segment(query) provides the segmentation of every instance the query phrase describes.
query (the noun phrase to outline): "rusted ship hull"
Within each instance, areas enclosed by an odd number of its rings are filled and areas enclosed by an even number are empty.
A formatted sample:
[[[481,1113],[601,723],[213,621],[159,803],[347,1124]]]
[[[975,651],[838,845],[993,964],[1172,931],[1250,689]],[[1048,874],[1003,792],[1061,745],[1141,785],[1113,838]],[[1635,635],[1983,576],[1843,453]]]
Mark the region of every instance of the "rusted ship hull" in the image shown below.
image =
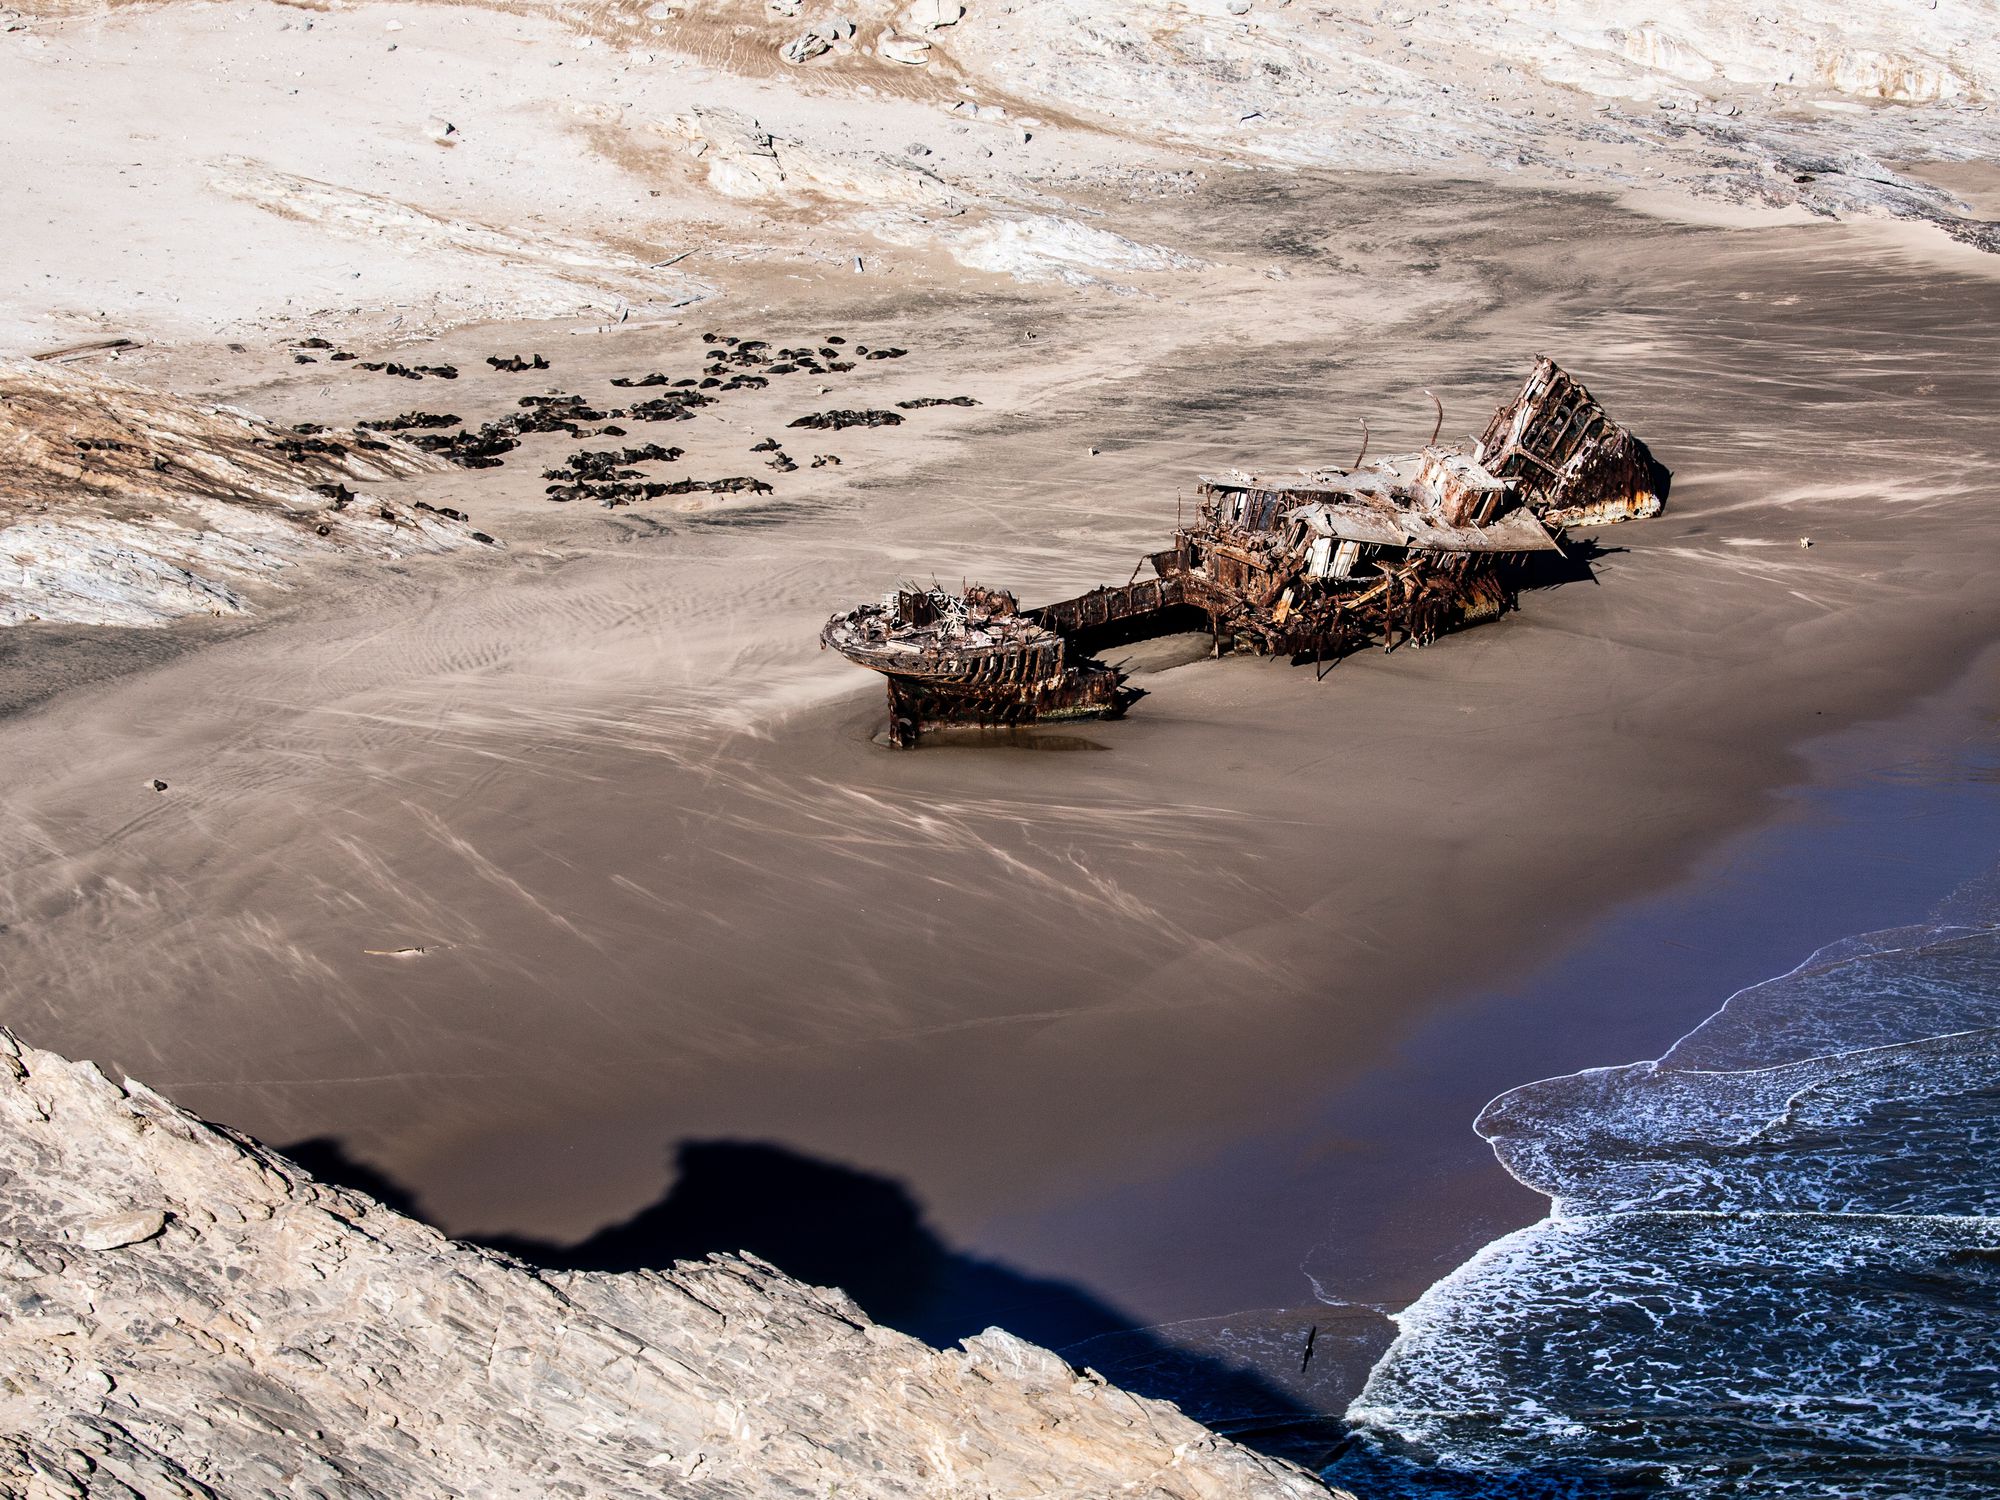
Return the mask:
[[[1128,701],[1122,673],[1100,663],[1087,662],[1057,682],[1019,683],[997,680],[982,684],[941,684],[933,679],[889,675],[890,738],[899,748],[914,746],[924,729],[949,724],[991,727],[1008,727],[1044,721],[1089,717],[1114,717],[1123,712]]]
[[[1126,704],[1122,674],[1076,650],[1068,633],[1047,628],[1035,615],[1016,612],[1011,596],[969,590],[968,597],[985,602],[986,613],[973,619],[960,601],[937,590],[906,590],[881,604],[863,606],[832,618],[821,631],[821,643],[887,678],[891,714],[890,739],[901,748],[915,744],[924,727],[950,723],[1000,727],[1054,719],[1118,714]]]
[[[1544,357],[1472,451],[1437,445],[1347,469],[1327,467],[1277,474],[1235,472],[1202,478],[1199,519],[1174,531],[1174,546],[1141,559],[1131,581],[1020,612],[1010,594],[974,587],[961,596],[909,588],[831,619],[821,641],[888,678],[893,743],[908,746],[933,723],[1012,725],[1056,718],[1120,713],[1132,697],[1120,673],[1089,654],[1107,642],[1205,625],[1219,653],[1236,648],[1327,664],[1368,645],[1424,644],[1451,630],[1497,617],[1515,606],[1520,585],[1543,554],[1562,555],[1561,528],[1657,514],[1670,477],[1642,442],[1609,418],[1581,384]]]

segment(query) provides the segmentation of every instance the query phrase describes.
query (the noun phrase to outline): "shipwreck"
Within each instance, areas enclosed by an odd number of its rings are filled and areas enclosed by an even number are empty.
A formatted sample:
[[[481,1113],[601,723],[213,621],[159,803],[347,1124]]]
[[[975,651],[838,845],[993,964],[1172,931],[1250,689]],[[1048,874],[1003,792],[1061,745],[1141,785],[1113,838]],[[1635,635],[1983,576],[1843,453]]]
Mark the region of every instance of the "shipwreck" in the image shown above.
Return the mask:
[[[1325,665],[1368,645],[1423,644],[1450,630],[1496,618],[1515,606],[1520,583],[1539,554],[1561,553],[1564,529],[1649,517],[1660,512],[1671,477],[1642,441],[1611,419],[1583,386],[1545,356],[1469,450],[1436,442],[1443,412],[1426,448],[1364,464],[1367,438],[1352,468],[1319,467],[1286,474],[1231,472],[1201,478],[1198,516],[1175,530],[1171,547],[1141,558],[1130,581],[1024,611],[1006,590],[905,587],[830,618],[820,642],[888,679],[891,743],[913,747],[925,728],[945,724],[996,726],[1121,713],[1134,697],[1120,672],[1091,653],[1101,644],[1205,624],[1217,653],[1240,648]]]

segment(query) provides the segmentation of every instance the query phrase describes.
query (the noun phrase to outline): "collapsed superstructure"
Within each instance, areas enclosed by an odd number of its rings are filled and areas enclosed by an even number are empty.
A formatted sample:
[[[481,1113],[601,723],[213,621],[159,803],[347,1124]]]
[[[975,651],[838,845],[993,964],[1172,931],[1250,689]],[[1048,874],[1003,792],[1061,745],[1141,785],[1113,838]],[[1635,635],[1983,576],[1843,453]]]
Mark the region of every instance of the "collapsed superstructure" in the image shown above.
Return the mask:
[[[1173,546],[1140,561],[1156,575],[1022,612],[1011,594],[974,586],[959,594],[910,587],[830,619],[821,643],[888,677],[893,743],[911,746],[928,723],[1006,724],[1120,712],[1130,699],[1119,673],[1090,655],[1092,641],[1169,630],[1205,618],[1218,652],[1233,647],[1326,663],[1366,644],[1424,643],[1451,629],[1496,617],[1512,606],[1523,569],[1538,553],[1559,553],[1562,528],[1648,517],[1660,511],[1669,476],[1641,441],[1609,418],[1583,386],[1543,357],[1513,400],[1499,409],[1472,451],[1438,445],[1351,468],[1315,468],[1287,475],[1235,472],[1202,477],[1198,519],[1175,530]]]

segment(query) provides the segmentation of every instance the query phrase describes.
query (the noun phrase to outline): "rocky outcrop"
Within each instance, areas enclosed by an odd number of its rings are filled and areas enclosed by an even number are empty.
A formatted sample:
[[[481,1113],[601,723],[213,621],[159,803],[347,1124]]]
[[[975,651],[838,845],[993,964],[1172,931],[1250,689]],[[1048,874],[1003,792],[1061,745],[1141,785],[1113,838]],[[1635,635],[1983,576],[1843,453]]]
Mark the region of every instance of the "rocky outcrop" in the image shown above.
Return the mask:
[[[323,1184],[253,1141],[200,1121],[144,1087],[0,1035],[0,1496],[896,1496],[1128,1496],[1181,1500],[1326,1495],[1306,1472],[1231,1445],[1165,1404],[1131,1396],[998,1329],[942,1353],[873,1323],[844,1293],[805,1286],[752,1257],[725,1256],[634,1274],[554,1273],[457,1243],[358,1194]]]
[[[447,462],[388,434],[284,429],[235,408],[198,404],[49,363],[0,359],[0,626],[37,621],[153,627],[190,614],[237,614],[247,609],[245,589],[315,555],[349,552],[395,557],[489,541],[453,515],[378,497],[358,498],[342,482],[383,480],[449,468]]]

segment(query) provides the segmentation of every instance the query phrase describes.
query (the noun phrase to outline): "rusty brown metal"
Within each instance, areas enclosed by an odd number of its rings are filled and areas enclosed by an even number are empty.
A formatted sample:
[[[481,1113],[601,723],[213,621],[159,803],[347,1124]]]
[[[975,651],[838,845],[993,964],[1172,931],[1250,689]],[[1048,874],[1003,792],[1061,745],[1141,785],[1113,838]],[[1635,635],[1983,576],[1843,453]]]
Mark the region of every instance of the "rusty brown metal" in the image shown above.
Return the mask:
[[[1610,420],[1581,384],[1544,357],[1472,452],[1436,446],[1346,469],[1324,467],[1278,476],[1240,472],[1203,477],[1196,520],[1175,526],[1172,546],[1139,559],[1156,574],[1024,611],[1004,590],[905,588],[831,618],[820,642],[888,678],[892,744],[914,746],[926,725],[945,723],[1005,725],[1122,712],[1133,698],[1119,672],[1090,654],[1102,642],[1187,627],[1209,630],[1216,647],[1313,660],[1316,669],[1370,643],[1423,645],[1450,630],[1496,618],[1515,605],[1519,579],[1537,554],[1558,553],[1561,528],[1658,514],[1669,477],[1642,442]]]
[[[1541,356],[1515,399],[1496,412],[1473,454],[1493,474],[1513,481],[1526,504],[1546,522],[1558,526],[1602,524],[1657,515],[1663,506],[1671,476],[1640,439],[1612,420],[1585,388],[1547,356]]]

